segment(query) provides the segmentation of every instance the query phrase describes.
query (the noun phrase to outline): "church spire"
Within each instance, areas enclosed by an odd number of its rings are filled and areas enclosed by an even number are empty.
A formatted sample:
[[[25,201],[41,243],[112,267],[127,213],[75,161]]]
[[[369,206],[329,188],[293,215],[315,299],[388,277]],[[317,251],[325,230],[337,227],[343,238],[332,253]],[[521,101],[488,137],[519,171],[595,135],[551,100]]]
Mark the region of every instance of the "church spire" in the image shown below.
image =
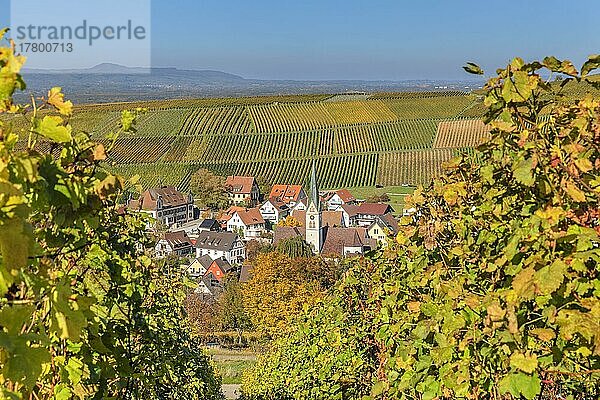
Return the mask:
[[[311,247],[315,254],[319,254],[322,248],[323,242],[323,237],[320,204],[320,200],[316,176],[316,164],[313,160],[311,175],[311,179],[307,203],[305,227],[305,240]]]
[[[318,185],[316,175],[316,163],[314,159],[312,165],[311,177],[309,198],[312,203],[316,205],[318,211],[320,211],[320,199]]]

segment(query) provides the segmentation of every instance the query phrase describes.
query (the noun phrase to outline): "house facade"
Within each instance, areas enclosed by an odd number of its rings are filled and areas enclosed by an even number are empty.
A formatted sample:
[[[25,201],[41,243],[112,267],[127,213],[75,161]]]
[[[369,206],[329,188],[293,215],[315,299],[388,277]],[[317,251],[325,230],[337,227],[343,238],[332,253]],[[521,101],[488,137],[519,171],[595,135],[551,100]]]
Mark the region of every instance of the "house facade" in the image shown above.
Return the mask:
[[[137,199],[131,199],[128,201],[127,208],[132,211],[139,212],[143,212],[149,214],[156,222],[168,227],[177,224],[184,224],[194,219],[194,211],[193,196],[190,194],[185,194],[178,191],[174,186],[164,186],[147,190]]]
[[[269,222],[273,225],[277,224],[281,220],[286,218],[289,214],[289,209],[287,205],[281,201],[274,198],[270,198],[262,204],[259,210],[264,220]]]
[[[347,204],[351,205],[353,204],[357,204],[357,199],[346,189],[341,189],[336,191],[325,193],[324,200],[327,206],[327,210],[334,211],[339,210],[341,206]]]
[[[211,257],[207,255],[203,255],[202,257],[196,258],[186,267],[185,271],[190,277],[195,278],[200,278],[204,276],[209,268],[213,261]]]
[[[258,208],[254,208],[250,209],[246,209],[235,212],[227,222],[227,231],[237,233],[245,240],[248,240],[260,238],[262,234],[266,231],[265,221],[262,216]]]
[[[232,204],[253,207],[257,205],[260,197],[260,193],[258,185],[254,177],[240,176],[228,176],[226,179],[225,186],[229,199]]]
[[[245,246],[243,242],[236,233],[230,232],[218,232],[204,231],[206,232],[201,232],[196,240],[196,257],[199,258],[204,255],[210,256],[213,260],[221,258],[224,259],[232,265],[236,265],[241,264],[245,258]]]
[[[367,228],[367,233],[370,238],[377,240],[378,244],[383,247],[387,246],[389,238],[392,236],[397,235],[399,228],[398,222],[396,220],[391,214],[385,214],[385,215],[377,217],[373,223]]]
[[[341,211],[344,224],[345,227],[355,226],[357,225],[358,207],[357,205],[353,205],[345,204],[340,207],[340,211]]]

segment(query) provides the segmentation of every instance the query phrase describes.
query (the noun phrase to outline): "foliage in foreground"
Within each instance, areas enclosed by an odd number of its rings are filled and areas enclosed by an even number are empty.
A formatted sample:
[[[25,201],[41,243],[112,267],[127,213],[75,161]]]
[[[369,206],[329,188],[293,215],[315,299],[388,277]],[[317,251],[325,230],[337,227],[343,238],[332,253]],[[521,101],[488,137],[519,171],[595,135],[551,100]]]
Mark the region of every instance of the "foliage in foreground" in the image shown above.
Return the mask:
[[[588,97],[572,105],[561,100],[559,85],[548,85],[538,74],[543,68],[579,80],[599,66],[600,56],[594,56],[578,72],[570,62],[549,57],[543,61],[526,64],[518,58],[486,84],[485,106],[493,137],[472,156],[462,156],[447,164],[447,172],[426,191],[417,191],[411,199],[418,212],[404,219],[395,245],[373,259],[354,264],[330,296],[302,315],[289,337],[280,338],[245,379],[243,389],[247,399],[407,399],[470,398],[474,399],[545,398],[591,399],[600,397],[600,103]],[[469,66],[471,72],[481,71],[474,65]]]
[[[73,105],[65,99],[59,88],[51,89],[47,97],[28,106],[15,105],[12,101],[13,91],[26,87],[19,74],[24,58],[15,54],[13,46],[0,48],[0,111],[25,119],[30,127],[26,151],[17,151],[15,147],[19,137],[6,126],[0,126],[0,398],[58,399],[141,398],[194,398],[221,399],[220,386],[207,357],[199,349],[199,340],[189,332],[182,306],[184,289],[182,281],[170,278],[174,272],[154,264],[136,251],[137,246],[146,244],[144,219],[118,212],[116,197],[125,184],[119,177],[104,172],[99,163],[106,158],[105,147],[90,141],[86,134],[73,131],[69,123]],[[124,111],[120,132],[132,132],[135,124],[135,113]],[[41,141],[52,147],[50,152],[38,152]]]

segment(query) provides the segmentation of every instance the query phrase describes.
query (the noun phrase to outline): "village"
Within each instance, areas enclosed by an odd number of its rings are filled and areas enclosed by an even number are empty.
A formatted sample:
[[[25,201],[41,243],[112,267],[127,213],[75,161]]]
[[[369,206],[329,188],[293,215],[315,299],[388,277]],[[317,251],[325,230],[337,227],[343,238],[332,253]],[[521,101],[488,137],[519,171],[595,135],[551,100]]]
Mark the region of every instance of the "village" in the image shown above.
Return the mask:
[[[312,254],[334,261],[350,257],[359,257],[370,251],[386,246],[389,237],[397,233],[398,223],[391,206],[382,202],[369,202],[355,198],[349,190],[320,191],[313,165],[308,188],[291,184],[275,184],[268,193],[261,193],[256,178],[251,176],[227,176],[223,189],[227,194],[229,208],[222,210],[199,209],[194,203],[194,196],[190,193],[183,193],[173,186],[164,186],[146,190],[137,198],[130,198],[125,207],[129,212],[139,212],[148,214],[153,222],[148,224],[148,231],[157,236],[153,256],[159,259],[171,257],[178,259],[184,273],[197,282],[196,293],[209,297],[217,297],[222,291],[225,277],[234,276],[241,282],[247,281],[251,275],[251,264],[243,262],[247,259],[247,247],[252,243],[275,246],[289,239],[299,238],[309,247]],[[405,214],[411,211],[403,210]]]

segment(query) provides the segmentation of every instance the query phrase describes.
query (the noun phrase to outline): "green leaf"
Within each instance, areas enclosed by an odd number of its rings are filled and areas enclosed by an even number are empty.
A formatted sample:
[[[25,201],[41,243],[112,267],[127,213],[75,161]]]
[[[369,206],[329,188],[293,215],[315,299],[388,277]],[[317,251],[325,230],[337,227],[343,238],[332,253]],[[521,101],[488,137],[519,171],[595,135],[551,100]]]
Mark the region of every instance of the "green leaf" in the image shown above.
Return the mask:
[[[511,374],[506,376],[500,380],[498,387],[500,394],[510,393],[514,397],[519,399],[522,394],[526,399],[533,400],[541,391],[541,381],[537,375],[528,375],[521,373]]]
[[[30,250],[33,244],[31,227],[18,219],[11,219],[0,225],[0,254],[2,258],[0,261],[0,296],[7,292],[11,284],[18,280],[19,270],[26,266]]]
[[[467,73],[479,75],[483,75],[484,73],[484,71],[476,64],[468,61],[466,65],[462,67]]]
[[[527,355],[517,352],[512,354],[510,358],[510,365],[518,370],[525,372],[529,374],[533,373],[537,367],[538,363],[536,355]]]
[[[8,336],[5,332],[0,332],[0,346],[6,349],[7,356],[3,367],[1,373],[4,377],[14,382],[20,383],[29,388],[33,387],[41,374],[43,365],[50,361],[50,354],[47,349],[40,347],[32,347],[30,344],[30,338],[26,336]]]
[[[35,132],[49,139],[58,143],[66,143],[72,141],[71,130],[71,126],[63,126],[63,121],[61,117],[57,116],[46,116],[41,120],[36,120]]]
[[[564,279],[564,275],[567,269],[567,265],[562,260],[558,259],[537,271],[534,278],[538,289],[539,294],[544,295],[552,294],[555,291],[561,286]]]
[[[11,306],[5,305],[0,312],[0,325],[6,329],[9,334],[15,335],[19,334],[22,328],[30,319],[35,309],[32,305],[17,305]]]
[[[519,162],[514,166],[513,173],[514,178],[520,183],[526,186],[533,186],[535,181],[533,175],[533,160],[530,158]]]
[[[583,77],[587,76],[590,72],[596,69],[600,68],[600,54],[596,54],[588,57],[588,59],[583,65],[581,69],[581,76]]]

